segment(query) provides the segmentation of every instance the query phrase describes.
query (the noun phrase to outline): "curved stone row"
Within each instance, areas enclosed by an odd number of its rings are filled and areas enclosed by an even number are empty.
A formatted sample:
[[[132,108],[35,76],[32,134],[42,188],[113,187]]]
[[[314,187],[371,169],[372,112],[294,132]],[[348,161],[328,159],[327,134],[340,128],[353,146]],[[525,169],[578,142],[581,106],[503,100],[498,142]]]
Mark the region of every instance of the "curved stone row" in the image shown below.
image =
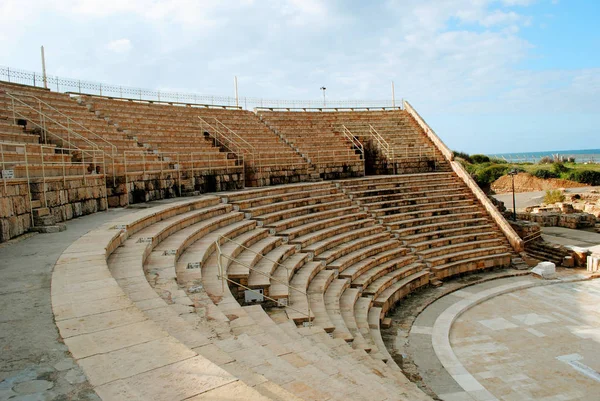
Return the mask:
[[[477,269],[508,266],[511,254],[500,231],[459,181],[448,172],[290,185],[223,194],[170,203],[132,214],[129,218],[100,227],[74,243],[60,258],[53,277],[53,306],[61,335],[103,399],[203,399],[225,394],[231,399],[316,400],[329,399],[416,400],[429,398],[403,375],[386,350],[379,329],[381,319],[403,297],[434,280]],[[268,297],[262,306],[244,301],[247,287]]]

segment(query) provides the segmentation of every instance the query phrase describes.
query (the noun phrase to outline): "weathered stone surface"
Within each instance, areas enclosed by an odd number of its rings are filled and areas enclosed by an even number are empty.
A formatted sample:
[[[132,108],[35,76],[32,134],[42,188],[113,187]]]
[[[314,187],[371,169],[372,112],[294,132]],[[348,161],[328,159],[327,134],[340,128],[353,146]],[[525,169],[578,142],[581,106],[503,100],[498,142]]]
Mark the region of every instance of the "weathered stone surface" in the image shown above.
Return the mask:
[[[531,270],[532,274],[539,277],[546,279],[551,279],[555,277],[556,273],[556,265],[551,262],[541,262]]]
[[[30,381],[22,382],[13,387],[13,389],[16,393],[25,394],[30,394],[42,392],[50,389],[54,386],[53,382],[45,380],[32,380]]]

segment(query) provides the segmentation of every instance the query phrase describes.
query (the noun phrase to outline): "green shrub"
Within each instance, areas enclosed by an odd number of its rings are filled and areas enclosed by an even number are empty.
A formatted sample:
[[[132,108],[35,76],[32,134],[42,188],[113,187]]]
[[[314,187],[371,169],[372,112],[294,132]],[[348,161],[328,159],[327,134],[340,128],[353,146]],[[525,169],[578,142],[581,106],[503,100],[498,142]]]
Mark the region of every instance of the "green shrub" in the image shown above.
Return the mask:
[[[572,171],[569,171],[565,178],[574,181],[595,186],[600,185],[600,171],[588,170],[576,170]]]
[[[473,163],[479,164],[484,163],[488,163],[490,162],[490,158],[488,156],[480,154],[474,154],[476,155],[471,155],[470,157]]]
[[[558,176],[560,176],[560,174],[565,173],[569,171],[569,168],[564,165],[564,163],[560,162],[555,162],[552,167],[552,171]]]
[[[473,161],[470,156],[469,154],[463,152],[457,151],[453,151],[453,154],[455,158],[461,158],[470,163],[473,163]]]
[[[506,174],[509,170],[509,166],[503,165],[497,165],[487,163],[489,164],[482,164],[474,165],[469,169],[471,174],[476,182],[481,186],[489,185],[496,180]]]
[[[554,163],[554,159],[552,157],[548,156],[544,156],[539,160],[538,164],[550,164]]]
[[[560,176],[559,175],[549,170],[543,169],[537,169],[532,172],[532,175],[538,178],[545,179],[553,178],[557,178]]]
[[[490,157],[490,162],[496,164],[508,164],[508,161],[496,157],[492,157],[491,159]]]
[[[544,203],[549,204],[551,204],[559,202],[563,202],[565,199],[565,195],[559,190],[547,190],[545,195],[544,198]]]

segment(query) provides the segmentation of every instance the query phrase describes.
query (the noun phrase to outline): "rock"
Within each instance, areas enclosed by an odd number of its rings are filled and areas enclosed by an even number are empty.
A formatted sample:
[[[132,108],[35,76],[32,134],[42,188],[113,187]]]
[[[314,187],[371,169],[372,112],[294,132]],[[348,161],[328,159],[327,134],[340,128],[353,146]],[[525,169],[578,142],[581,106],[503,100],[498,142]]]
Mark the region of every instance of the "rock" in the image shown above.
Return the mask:
[[[70,358],[66,358],[61,361],[55,364],[54,367],[57,371],[65,371],[70,369],[74,367],[75,366],[74,361]]]
[[[32,381],[27,381],[20,383],[13,387],[13,391],[20,394],[30,394],[39,393],[50,389],[54,387],[54,383],[50,381],[44,380],[30,380]]]
[[[70,370],[66,373],[65,379],[71,384],[77,384],[84,383],[87,379],[84,373],[78,368],[74,368]]]
[[[531,272],[534,275],[544,279],[551,279],[555,277],[556,273],[556,265],[551,262],[540,262],[537,266],[532,269]]]

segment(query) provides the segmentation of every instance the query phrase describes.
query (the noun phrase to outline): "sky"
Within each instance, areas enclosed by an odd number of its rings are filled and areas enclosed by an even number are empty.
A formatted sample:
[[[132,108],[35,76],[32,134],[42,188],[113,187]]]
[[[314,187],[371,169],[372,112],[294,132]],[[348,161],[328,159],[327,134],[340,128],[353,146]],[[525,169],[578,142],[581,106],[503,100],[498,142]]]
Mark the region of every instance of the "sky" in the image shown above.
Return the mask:
[[[192,92],[205,95],[234,96],[233,76],[238,76],[240,96],[280,99],[321,100],[320,87],[326,86],[328,100],[372,100],[391,99],[391,81],[395,84],[396,99],[407,99],[450,148],[471,153],[493,153],[600,148],[600,0],[388,0],[384,1],[334,0],[179,0],[165,1],[139,0],[0,0],[0,65],[33,71],[41,71],[39,47],[45,45],[47,74],[78,79],[168,91]]]

